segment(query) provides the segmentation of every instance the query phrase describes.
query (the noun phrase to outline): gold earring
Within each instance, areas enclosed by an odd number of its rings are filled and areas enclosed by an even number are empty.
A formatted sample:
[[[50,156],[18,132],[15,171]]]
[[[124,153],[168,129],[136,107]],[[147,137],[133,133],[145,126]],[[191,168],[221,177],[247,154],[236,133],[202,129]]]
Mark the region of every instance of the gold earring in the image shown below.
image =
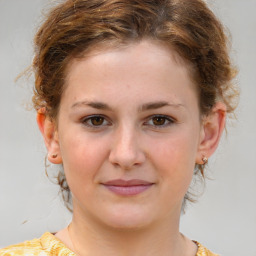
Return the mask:
[[[53,158],[57,158],[58,154],[52,154],[51,157]]]
[[[203,155],[202,160],[204,165],[205,164],[208,162],[208,158],[207,157]]]

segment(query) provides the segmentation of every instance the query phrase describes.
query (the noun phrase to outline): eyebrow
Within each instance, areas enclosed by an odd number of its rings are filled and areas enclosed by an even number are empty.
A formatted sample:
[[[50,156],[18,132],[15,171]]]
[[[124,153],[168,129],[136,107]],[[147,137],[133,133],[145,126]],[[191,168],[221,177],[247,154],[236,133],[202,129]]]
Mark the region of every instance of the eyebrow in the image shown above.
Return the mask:
[[[181,107],[186,107],[182,104],[176,104],[170,103],[166,101],[160,101],[158,102],[152,102],[144,104],[141,106],[140,111],[144,111],[148,110],[157,109],[167,106],[176,107],[174,108]]]
[[[72,105],[72,109],[73,108],[81,106],[88,106],[96,109],[103,110],[111,110],[110,106],[109,106],[106,104],[101,102],[87,101],[80,101],[82,102],[77,102]]]
[[[175,107],[175,108],[182,107],[186,107],[182,104],[176,104],[170,103],[166,101],[160,101],[158,102],[151,102],[144,104],[139,108],[139,112],[143,112],[144,111],[157,109],[168,106]],[[79,101],[81,102],[77,102],[72,105],[72,108],[74,108],[82,106],[88,106],[96,109],[103,110],[112,110],[112,108],[108,105],[106,103],[94,101]]]

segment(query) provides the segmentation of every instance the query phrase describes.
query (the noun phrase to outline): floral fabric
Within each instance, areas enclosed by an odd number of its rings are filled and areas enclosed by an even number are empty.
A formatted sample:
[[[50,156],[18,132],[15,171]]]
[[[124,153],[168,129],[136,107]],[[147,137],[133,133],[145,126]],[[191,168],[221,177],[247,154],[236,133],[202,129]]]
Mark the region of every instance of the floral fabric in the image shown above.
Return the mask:
[[[30,241],[26,241],[26,242],[15,245],[10,246],[3,249],[0,249],[0,256],[76,256],[74,252],[73,252],[68,248],[59,240],[52,234],[48,232],[47,232],[39,239],[34,239]],[[195,241],[198,247],[198,251],[196,255],[197,256],[217,256],[219,255],[213,253],[204,247],[199,243]]]

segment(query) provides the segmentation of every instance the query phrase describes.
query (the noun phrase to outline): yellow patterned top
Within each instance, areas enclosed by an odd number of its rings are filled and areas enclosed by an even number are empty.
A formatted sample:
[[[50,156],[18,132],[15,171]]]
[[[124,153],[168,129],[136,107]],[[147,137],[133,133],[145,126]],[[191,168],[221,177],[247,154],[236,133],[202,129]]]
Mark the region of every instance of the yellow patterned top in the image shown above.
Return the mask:
[[[73,252],[68,248],[59,240],[53,235],[51,233],[47,232],[39,239],[34,239],[30,241],[7,247],[3,249],[0,249],[0,256],[55,256],[76,256],[74,252]],[[196,243],[198,247],[198,251],[196,255],[197,256],[218,256],[218,255],[211,252],[200,244],[201,243],[195,242]]]

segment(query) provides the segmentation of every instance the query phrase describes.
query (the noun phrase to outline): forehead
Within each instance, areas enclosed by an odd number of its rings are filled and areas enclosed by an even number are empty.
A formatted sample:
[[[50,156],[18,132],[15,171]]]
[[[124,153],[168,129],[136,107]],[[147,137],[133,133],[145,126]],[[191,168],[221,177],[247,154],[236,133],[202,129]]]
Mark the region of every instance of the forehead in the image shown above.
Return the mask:
[[[108,96],[110,92],[123,98],[127,92],[126,87],[130,88],[130,92],[143,94],[145,97],[149,92],[160,93],[170,92],[172,90],[183,90],[187,88],[195,90],[195,86],[191,77],[191,73],[189,65],[172,49],[164,45],[157,42],[144,40],[138,43],[132,43],[113,48],[112,47],[98,48],[85,54],[83,58],[73,59],[69,66],[66,79],[66,90],[74,92],[75,91],[88,94],[93,91],[99,95],[99,90],[103,91]]]
[[[110,56],[110,54],[114,52],[119,53],[125,52],[127,56],[134,59],[135,63],[143,54],[144,61],[148,61],[152,55],[156,63],[158,61],[163,61],[163,56],[167,61],[170,59],[175,62],[177,66],[181,66],[186,68],[188,73],[194,82],[194,77],[195,69],[193,64],[187,60],[181,57],[175,49],[171,45],[167,45],[166,43],[159,40],[145,39],[141,39],[143,40],[125,42],[125,43],[113,41],[103,42],[90,47],[81,53],[76,55],[68,61],[66,72],[67,81],[73,68],[78,62],[87,60],[90,61],[93,59],[98,62],[103,62],[106,60],[106,56]],[[123,56],[122,57],[120,53],[118,56],[124,58],[125,53]]]
[[[143,41],[138,44],[132,44],[117,48],[112,48],[91,52],[83,58],[73,60],[70,66],[66,81],[66,87],[61,98],[60,109],[62,114],[71,112],[86,107],[91,107],[99,109],[108,109],[115,112],[117,115],[126,113],[132,116],[145,106],[157,104],[164,102],[166,106],[183,106],[183,112],[197,120],[199,113],[199,103],[198,98],[193,81],[190,76],[189,69],[183,60],[173,51],[168,48],[147,41]],[[108,106],[108,108],[102,108],[102,106]],[[81,106],[75,109],[74,106]]]

